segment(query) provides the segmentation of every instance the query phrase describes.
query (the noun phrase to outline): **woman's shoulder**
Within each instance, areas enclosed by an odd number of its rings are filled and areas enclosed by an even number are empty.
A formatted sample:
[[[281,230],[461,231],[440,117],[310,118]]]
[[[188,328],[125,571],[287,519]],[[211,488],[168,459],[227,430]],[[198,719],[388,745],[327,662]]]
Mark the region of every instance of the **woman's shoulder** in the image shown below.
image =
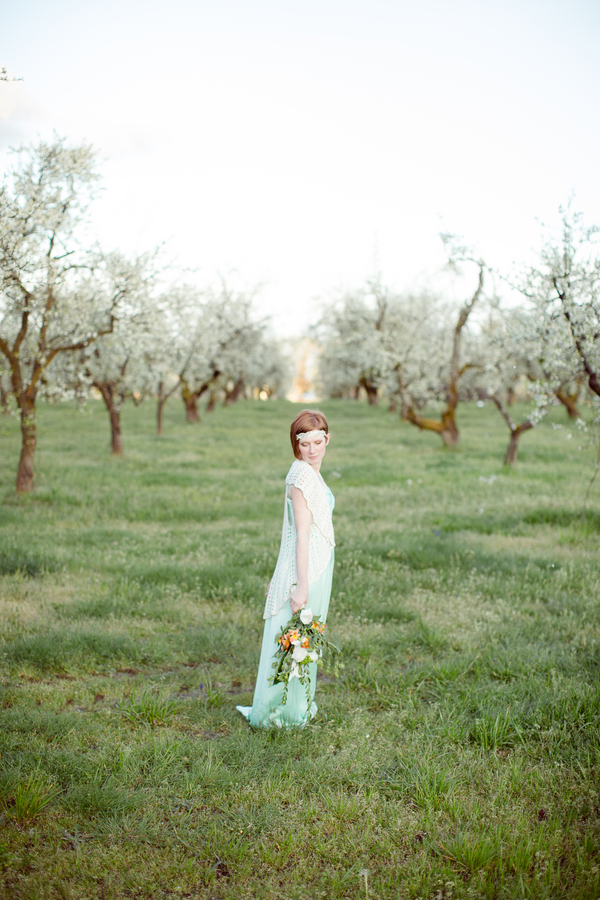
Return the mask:
[[[305,461],[296,459],[291,466],[286,477],[286,484],[296,484],[305,482],[312,477],[314,477],[314,472],[311,466],[307,463]]]

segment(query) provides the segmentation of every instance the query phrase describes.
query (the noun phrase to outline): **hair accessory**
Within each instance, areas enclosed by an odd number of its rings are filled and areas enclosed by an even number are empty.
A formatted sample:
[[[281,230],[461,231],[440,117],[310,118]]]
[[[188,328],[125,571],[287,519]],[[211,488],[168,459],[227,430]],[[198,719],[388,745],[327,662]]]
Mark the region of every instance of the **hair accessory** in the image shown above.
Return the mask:
[[[307,439],[314,438],[320,436],[326,437],[326,432],[323,430],[315,430],[304,433],[299,433],[297,436],[297,440]]]

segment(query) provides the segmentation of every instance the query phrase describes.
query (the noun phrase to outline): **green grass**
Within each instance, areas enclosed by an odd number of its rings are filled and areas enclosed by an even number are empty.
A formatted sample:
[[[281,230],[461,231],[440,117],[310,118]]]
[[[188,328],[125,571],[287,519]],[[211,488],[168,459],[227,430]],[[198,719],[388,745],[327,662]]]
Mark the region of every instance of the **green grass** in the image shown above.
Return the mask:
[[[593,467],[593,452],[545,424],[523,437],[516,470],[502,471],[507,429],[491,407],[460,406],[461,445],[455,452],[382,410],[351,402],[325,402],[333,437],[322,471],[336,496],[336,564],[328,637],[343,648],[343,674],[318,681],[319,717],[301,732],[253,733],[234,707],[250,704],[260,648],[264,591],[276,561],[281,525],[283,480],[291,460],[286,431],[297,408],[285,402],[245,403],[204,416],[200,426],[187,426],[175,400],[167,408],[164,438],[155,437],[152,405],[124,411],[125,456],[110,458],[107,416],[96,402],[83,414],[68,405],[40,408],[36,490],[23,498],[13,494],[19,441],[17,421],[0,417],[0,614],[2,679],[0,725],[0,896],[13,900],[157,898],[399,898],[597,899],[600,895],[600,487],[594,489],[585,515],[581,506]],[[549,419],[564,424],[563,410],[555,409]]]

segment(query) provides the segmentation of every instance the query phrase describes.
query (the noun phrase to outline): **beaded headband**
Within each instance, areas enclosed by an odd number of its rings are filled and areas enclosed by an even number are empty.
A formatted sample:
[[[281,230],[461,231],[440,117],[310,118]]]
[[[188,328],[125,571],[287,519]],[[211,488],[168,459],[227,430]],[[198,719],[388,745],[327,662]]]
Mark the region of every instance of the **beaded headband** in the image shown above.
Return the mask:
[[[309,432],[303,433],[299,433],[297,436],[297,440],[308,439],[314,438],[320,436],[326,437],[326,432],[323,430],[314,430]]]

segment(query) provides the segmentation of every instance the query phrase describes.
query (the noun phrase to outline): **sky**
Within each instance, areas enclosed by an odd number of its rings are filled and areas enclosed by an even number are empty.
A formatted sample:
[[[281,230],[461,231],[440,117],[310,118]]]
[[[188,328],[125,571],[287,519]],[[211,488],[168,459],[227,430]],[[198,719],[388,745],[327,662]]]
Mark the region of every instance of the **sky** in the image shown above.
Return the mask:
[[[318,319],[319,303],[380,273],[385,284],[400,291],[435,282],[445,261],[439,231],[458,233],[490,264],[506,272],[514,262],[531,261],[540,243],[541,222],[556,224],[559,206],[575,194],[574,206],[592,223],[600,224],[600,3],[596,0],[288,0],[169,0],[95,0],[94,4],[71,0],[3,2],[0,63],[23,82],[0,83],[0,167],[10,165],[7,148],[60,134],[73,143],[91,142],[102,160],[103,194],[93,207],[93,226],[103,246],[136,253],[166,242],[166,253],[199,284],[213,282],[219,274],[249,287],[261,283],[259,311],[272,316],[276,332],[290,336],[306,331]],[[458,290],[469,292],[476,273],[466,271]]]

